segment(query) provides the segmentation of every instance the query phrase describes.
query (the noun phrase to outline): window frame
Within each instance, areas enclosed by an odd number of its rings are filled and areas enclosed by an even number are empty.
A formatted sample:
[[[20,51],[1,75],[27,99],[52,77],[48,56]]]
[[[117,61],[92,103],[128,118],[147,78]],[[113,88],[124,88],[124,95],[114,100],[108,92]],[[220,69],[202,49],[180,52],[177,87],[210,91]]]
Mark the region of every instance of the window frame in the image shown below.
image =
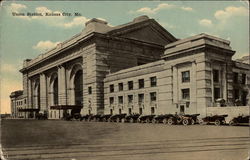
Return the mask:
[[[156,87],[157,85],[157,77],[155,76],[151,77],[150,78],[150,87]],[[154,82],[154,80],[155,80],[155,81]]]
[[[190,82],[190,71],[188,70],[189,71],[185,71],[181,72],[182,76],[182,83],[186,83]],[[188,73],[188,75],[186,78],[185,73]]]
[[[115,92],[114,91],[114,84],[110,84],[109,87],[110,94],[111,93]]]
[[[144,79],[139,79],[138,82],[138,88],[141,89],[145,87],[145,83]]]
[[[133,85],[133,81],[128,81],[128,90],[133,90],[134,86]]]
[[[190,88],[183,88],[183,89],[181,89],[182,97],[183,100],[190,100]],[[187,90],[188,92],[186,92]],[[187,94],[188,93],[188,94]],[[188,96],[187,96],[188,95]]]

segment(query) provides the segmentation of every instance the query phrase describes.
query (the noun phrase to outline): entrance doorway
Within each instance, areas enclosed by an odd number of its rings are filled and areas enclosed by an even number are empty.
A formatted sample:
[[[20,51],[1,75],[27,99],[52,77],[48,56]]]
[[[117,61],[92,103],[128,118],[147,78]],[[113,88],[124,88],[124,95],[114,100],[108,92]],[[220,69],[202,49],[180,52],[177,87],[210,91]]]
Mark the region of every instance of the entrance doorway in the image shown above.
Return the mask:
[[[185,110],[185,106],[184,105],[180,105],[180,114],[184,114]]]

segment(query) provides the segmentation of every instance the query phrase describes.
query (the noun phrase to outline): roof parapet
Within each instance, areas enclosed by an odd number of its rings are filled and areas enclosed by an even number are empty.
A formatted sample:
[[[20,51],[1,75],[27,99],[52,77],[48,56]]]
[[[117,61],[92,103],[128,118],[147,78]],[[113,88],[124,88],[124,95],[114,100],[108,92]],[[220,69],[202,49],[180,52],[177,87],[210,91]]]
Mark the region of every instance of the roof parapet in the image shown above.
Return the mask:
[[[85,23],[85,28],[83,30],[83,34],[87,34],[91,32],[105,33],[106,32],[112,28],[113,27],[108,26],[108,22],[106,22],[106,21],[95,18],[94,18],[90,20]]]

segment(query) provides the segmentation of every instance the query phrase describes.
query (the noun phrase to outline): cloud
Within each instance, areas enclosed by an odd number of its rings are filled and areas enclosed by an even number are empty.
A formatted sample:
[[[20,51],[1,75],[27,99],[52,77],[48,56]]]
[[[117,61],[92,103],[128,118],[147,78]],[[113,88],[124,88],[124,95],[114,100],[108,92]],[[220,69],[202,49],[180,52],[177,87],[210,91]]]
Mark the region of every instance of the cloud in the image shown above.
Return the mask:
[[[12,12],[17,12],[18,14],[19,11],[27,8],[26,5],[14,3],[11,3],[10,8]]]
[[[193,11],[193,8],[189,7],[181,7],[182,10],[187,11]]]
[[[61,42],[52,42],[48,40],[46,41],[39,41],[34,47],[33,45],[33,49],[35,49],[41,51],[45,51],[53,48],[57,46],[56,45],[60,43]]]
[[[247,8],[243,7],[238,7],[230,6],[224,9],[225,10],[220,10],[216,11],[214,15],[216,19],[224,21],[234,16],[248,16],[248,12],[249,12]]]
[[[166,9],[172,8],[175,6],[167,3],[162,3],[160,4],[155,8],[144,7],[139,9],[134,12],[138,13],[142,13],[151,14],[155,14],[161,10]],[[132,12],[133,14],[133,11]]]
[[[186,11],[194,11],[193,8],[189,7],[179,6],[166,3],[163,3],[159,4],[156,8],[144,7],[139,9],[135,11],[129,11],[130,14],[140,13],[149,14],[155,14],[159,12],[160,10],[169,9],[175,8],[180,9]]]
[[[201,19],[203,20],[199,20],[199,24],[202,26],[208,27],[212,27],[213,25],[212,21],[208,19]]]
[[[89,19],[88,19],[85,17],[76,17],[70,22],[62,24],[65,28],[68,28],[81,25],[85,24]]]

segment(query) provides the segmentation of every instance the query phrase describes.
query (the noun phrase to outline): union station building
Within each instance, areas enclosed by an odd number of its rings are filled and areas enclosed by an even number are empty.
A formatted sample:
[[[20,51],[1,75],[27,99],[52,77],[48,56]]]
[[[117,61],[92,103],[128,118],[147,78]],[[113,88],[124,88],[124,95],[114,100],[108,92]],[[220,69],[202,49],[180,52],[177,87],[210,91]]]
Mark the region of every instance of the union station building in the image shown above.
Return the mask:
[[[125,113],[130,114],[134,113],[147,114],[185,113],[190,114],[198,113],[205,116],[207,107],[226,106],[245,106],[250,104],[250,95],[249,91],[250,85],[250,77],[249,64],[233,61],[232,56],[236,53],[230,46],[230,42],[226,40],[205,34],[201,34],[183,39],[178,39],[166,30],[156,21],[145,16],[136,17],[132,22],[117,26],[109,26],[107,22],[94,18],[87,22],[82,32],[59,44],[55,48],[32,59],[28,59],[24,60],[23,67],[20,71],[23,75],[23,91],[16,91],[10,94],[13,117],[33,118],[36,112],[40,112],[47,113],[50,119],[57,119],[62,118],[64,113],[74,109],[80,109],[82,115],[91,114],[112,114]]]

